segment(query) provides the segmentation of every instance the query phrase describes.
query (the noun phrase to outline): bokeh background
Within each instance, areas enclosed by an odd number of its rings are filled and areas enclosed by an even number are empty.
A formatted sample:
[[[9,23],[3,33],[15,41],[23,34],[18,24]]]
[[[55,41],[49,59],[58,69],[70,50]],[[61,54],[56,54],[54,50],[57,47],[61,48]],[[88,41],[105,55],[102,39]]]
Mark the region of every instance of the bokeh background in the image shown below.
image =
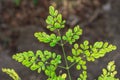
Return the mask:
[[[108,62],[114,60],[117,67],[116,68],[118,72],[117,76],[116,77],[120,78],[120,0],[40,0],[36,3],[33,2],[33,0],[19,0],[21,1],[18,6],[14,1],[15,0],[0,0],[0,69],[2,69],[2,67],[10,68],[14,68],[18,73],[22,79],[23,80],[46,80],[46,78],[44,75],[44,73],[38,74],[35,71],[33,72],[28,69],[21,64],[11,59],[12,55],[18,52],[26,51],[31,50],[35,51],[39,49],[43,50],[47,49],[55,52],[58,53],[62,50],[61,49],[58,45],[54,49],[49,47],[49,45],[41,43],[40,44],[34,36],[33,37],[34,32],[39,31],[44,31],[48,33],[52,33],[46,28],[46,25],[45,20],[48,14],[48,8],[51,4],[52,5],[58,9],[60,13],[64,14],[63,15],[63,18],[67,21],[65,29],[63,30],[63,34],[68,28],[72,28],[76,25],[80,25],[84,32],[80,39],[76,41],[79,43],[83,42],[85,40],[89,40],[92,44],[96,41],[106,41],[117,46],[117,50],[107,54],[104,58],[99,59],[94,62],[89,62],[87,63],[88,69],[88,79],[86,80],[93,80],[98,78],[98,77],[101,73],[101,69],[106,66]],[[11,78],[0,70],[0,80],[12,80]],[[76,80],[77,76],[80,74],[73,70],[76,68],[73,68],[69,71],[73,72],[70,74],[73,75],[73,80]],[[71,46],[67,45],[65,46],[66,50],[66,53],[70,53]]]

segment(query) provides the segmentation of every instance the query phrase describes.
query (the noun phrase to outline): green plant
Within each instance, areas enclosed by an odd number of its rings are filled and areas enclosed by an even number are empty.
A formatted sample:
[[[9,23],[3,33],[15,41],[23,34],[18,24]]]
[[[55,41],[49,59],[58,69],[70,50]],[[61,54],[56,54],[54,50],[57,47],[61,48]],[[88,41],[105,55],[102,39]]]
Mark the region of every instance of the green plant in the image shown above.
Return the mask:
[[[21,80],[21,79],[15,71],[14,69],[4,68],[2,68],[2,71],[6,73],[14,80]]]
[[[78,25],[76,26],[72,29],[68,29],[68,31],[63,36],[61,33],[61,29],[65,27],[65,20],[62,19],[62,15],[58,13],[58,11],[53,8],[55,7],[51,6],[49,8],[49,15],[46,20],[47,26],[47,28],[51,31],[56,31],[59,33],[57,34],[54,33],[50,34],[50,35],[44,32],[36,32],[34,35],[40,42],[47,43],[52,47],[56,46],[57,44],[61,46],[62,50],[62,53],[58,54],[58,53],[51,52],[47,50],[42,51],[40,50],[36,51],[36,55],[33,51],[29,51],[15,54],[12,58],[19,62],[20,62],[25,66],[29,68],[34,71],[35,71],[36,69],[39,74],[42,70],[48,77],[48,79],[46,80],[64,80],[67,78],[70,80],[72,80],[70,72],[71,67],[76,66],[76,69],[82,71],[80,75],[77,79],[78,80],[86,80],[87,78],[87,69],[86,62],[94,61],[99,58],[104,57],[106,53],[110,52],[116,49],[116,46],[112,45],[113,44],[108,44],[108,42],[104,42],[100,41],[101,42],[95,42],[92,46],[86,39],[83,43],[79,44],[75,43],[75,41],[79,39],[82,34],[82,30]],[[71,50],[72,55],[67,55],[64,49],[65,49],[64,46],[67,42],[68,43],[71,45],[73,45],[73,47]],[[56,73],[56,69],[59,67],[66,70],[68,72],[66,73],[61,74],[63,75],[59,75]],[[65,66],[62,66],[60,65],[62,61],[66,62],[65,63]],[[60,54],[64,54],[63,55],[63,58],[62,57]],[[61,59],[65,59],[63,60]]]
[[[108,63],[107,68],[108,69],[103,68],[101,76],[97,79],[100,80],[120,80],[117,78],[115,78],[115,76],[117,73],[117,71],[115,69],[116,65],[115,67],[114,61],[112,61]]]

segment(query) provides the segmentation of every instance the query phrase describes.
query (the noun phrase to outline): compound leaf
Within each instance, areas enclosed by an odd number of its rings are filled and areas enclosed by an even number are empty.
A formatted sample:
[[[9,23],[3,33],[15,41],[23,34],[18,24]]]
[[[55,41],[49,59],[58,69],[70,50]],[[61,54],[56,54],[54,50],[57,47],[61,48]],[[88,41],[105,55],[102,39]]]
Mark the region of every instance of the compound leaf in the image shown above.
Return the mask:
[[[56,9],[52,6],[50,6],[49,9],[49,13],[50,13],[46,20],[47,26],[47,28],[51,31],[55,31],[53,30],[64,28],[65,20],[62,20],[62,15],[58,13],[58,10],[54,10]]]
[[[73,44],[78,38],[79,40],[79,36],[82,35],[82,30],[77,24],[77,27],[76,25],[72,31],[72,29],[68,29],[68,30],[64,36],[62,36],[62,39],[66,41],[70,44]]]

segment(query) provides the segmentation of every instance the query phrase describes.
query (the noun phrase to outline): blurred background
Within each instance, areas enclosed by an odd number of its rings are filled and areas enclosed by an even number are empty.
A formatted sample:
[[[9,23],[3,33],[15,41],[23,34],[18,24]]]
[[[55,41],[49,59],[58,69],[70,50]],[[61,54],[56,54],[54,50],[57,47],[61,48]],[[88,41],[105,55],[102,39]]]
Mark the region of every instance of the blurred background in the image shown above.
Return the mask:
[[[80,26],[83,30],[83,34],[79,40],[76,42],[80,43],[84,41],[85,40],[89,40],[92,44],[96,41],[106,41],[117,46],[117,50],[107,54],[104,58],[101,58],[95,61],[96,62],[91,62],[87,63],[88,67],[88,80],[93,80],[98,78],[98,77],[101,73],[101,69],[106,66],[109,61],[114,60],[117,67],[116,68],[118,72],[117,77],[120,78],[120,26],[120,0],[0,0],[0,69],[3,67],[12,68],[14,68],[18,73],[22,79],[23,80],[46,80],[46,78],[43,73],[39,74],[36,73],[38,72],[33,72],[28,69],[12,59],[12,55],[18,52],[26,51],[31,50],[35,51],[39,49],[43,50],[46,49],[59,53],[61,50],[59,46],[56,46],[54,49],[49,47],[49,45],[41,43],[40,44],[34,36],[33,37],[34,32],[39,31],[44,31],[48,33],[51,33],[46,27],[45,19],[49,13],[48,10],[49,6],[52,5],[63,15],[63,17],[66,21],[66,26],[62,33],[66,32],[68,28],[72,28],[76,25],[80,25]],[[0,80],[12,80],[11,78],[0,70],[0,76]],[[73,67],[71,70],[73,76],[73,80],[75,80],[79,75],[80,74],[75,72]],[[71,47],[68,45],[66,45],[66,52],[70,52]]]

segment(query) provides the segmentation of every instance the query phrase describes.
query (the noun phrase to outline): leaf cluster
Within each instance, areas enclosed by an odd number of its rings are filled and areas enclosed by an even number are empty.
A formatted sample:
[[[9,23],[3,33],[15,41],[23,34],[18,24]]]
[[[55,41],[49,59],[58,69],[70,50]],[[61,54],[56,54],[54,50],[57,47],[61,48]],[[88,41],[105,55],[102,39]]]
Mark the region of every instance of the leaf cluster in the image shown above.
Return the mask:
[[[95,59],[97,59],[101,57],[104,57],[106,53],[110,52],[114,50],[116,50],[116,46],[112,45],[113,44],[108,44],[108,42],[104,42],[100,41],[101,42],[95,42],[92,46],[91,44],[90,46],[88,41],[84,41],[84,43],[80,45],[82,49],[84,54],[85,54],[87,61],[95,61]]]
[[[86,39],[82,44],[78,45],[79,44],[74,44],[74,47],[72,49],[72,56],[68,56],[67,59],[71,62],[75,62],[81,64],[86,64],[86,62],[85,61],[96,61],[94,60],[104,56],[105,54],[111,51],[116,49],[116,46],[112,45],[113,44],[108,44],[108,42],[102,43],[104,42],[96,42],[95,44],[91,45],[89,45],[89,43]],[[86,60],[84,61],[82,60]]]
[[[50,77],[51,78],[52,77],[56,77],[56,75],[55,71],[59,63],[60,65],[61,61],[61,56],[60,55],[56,55],[56,53],[53,53],[46,50],[44,51],[38,50],[36,53],[36,54],[32,51],[25,52],[21,53],[17,53],[16,55],[13,55],[13,59],[14,59],[19,62],[20,62],[25,66],[29,68],[34,71],[35,70],[39,71],[37,72],[40,73],[42,71],[44,71],[46,75]]]
[[[74,44],[74,47],[72,49],[73,58],[72,56],[71,59],[68,60],[72,62],[74,61],[74,58],[73,57],[77,56],[76,60],[77,59],[81,59],[81,58],[86,60],[89,61],[95,61],[95,59],[97,59],[101,57],[105,56],[105,54],[114,50],[116,50],[116,46],[112,45],[113,44],[108,44],[108,42],[104,42],[100,41],[101,42],[96,42],[92,45],[89,44],[89,41],[85,40],[82,44],[78,45],[79,44]]]
[[[50,6],[49,9],[49,14],[51,14],[47,17],[46,21],[47,25],[47,28],[51,31],[55,31],[53,30],[64,28],[65,20],[62,20],[62,15],[58,13],[58,10],[54,10],[56,9],[52,6]]]
[[[117,71],[115,69],[116,65],[115,67],[114,61],[112,61],[108,63],[107,68],[108,69],[103,68],[101,76],[97,79],[100,80],[120,80],[117,78],[115,78],[115,76],[117,73]]]
[[[78,25],[73,28],[75,29],[68,29],[68,31],[64,34],[66,35],[61,36],[60,31],[61,28],[64,28],[65,22],[65,20],[62,20],[62,15],[58,13],[58,10],[55,10],[53,6],[50,6],[49,9],[49,14],[51,14],[47,17],[46,21],[47,25],[47,27],[50,31],[54,31],[57,30],[58,31],[58,35],[54,34],[55,33],[49,34],[51,35],[44,33],[46,32],[36,32],[34,35],[40,42],[49,43],[51,47],[53,47],[57,44],[62,44],[58,41],[62,41],[60,40],[65,41],[63,43],[69,42],[67,43],[72,44],[81,37],[78,36],[82,35],[82,30]]]
[[[14,69],[4,68],[2,68],[2,72],[4,72],[10,76],[13,80],[21,80],[21,79],[17,73],[16,73]]]
[[[66,41],[70,44],[73,44],[71,43],[76,42],[74,41],[80,38],[79,36],[82,35],[82,29],[80,29],[78,25],[77,26],[76,25],[72,31],[72,29],[68,29],[68,30],[64,36],[61,38]]]
[[[61,39],[61,37],[59,36],[57,36],[54,34],[49,35],[44,32],[37,32],[34,34],[35,36],[40,42],[49,43],[51,47],[54,47]]]
[[[73,48],[72,49],[72,56],[67,56],[67,60],[71,62],[72,63],[76,63],[76,68],[77,70],[81,70],[82,69],[84,73],[84,75],[87,73],[85,73],[87,69],[86,62],[87,61],[96,61],[94,60],[104,56],[105,54],[111,51],[116,49],[116,46],[112,45],[113,44],[108,44],[108,42],[102,43],[104,42],[96,42],[92,45],[89,44],[89,41],[85,40],[82,44],[78,45],[80,44],[74,44]],[[84,80],[86,78],[88,77],[86,75],[84,79],[82,77],[81,75],[81,79],[83,79]]]
[[[83,71],[80,75],[79,79],[78,77],[77,80],[86,80],[87,78],[87,71]]]

